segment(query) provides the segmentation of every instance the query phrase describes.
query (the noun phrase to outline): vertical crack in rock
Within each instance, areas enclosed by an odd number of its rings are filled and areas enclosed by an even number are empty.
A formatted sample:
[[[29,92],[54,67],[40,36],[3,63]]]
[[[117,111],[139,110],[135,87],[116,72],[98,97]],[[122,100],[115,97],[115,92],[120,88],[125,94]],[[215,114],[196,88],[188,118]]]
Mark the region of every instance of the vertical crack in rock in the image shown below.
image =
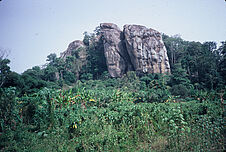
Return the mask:
[[[128,71],[126,70],[130,70],[132,69],[130,65],[128,64],[129,60],[127,53],[127,51],[123,44],[124,43],[122,39],[122,32],[118,27],[118,26],[112,23],[101,23],[100,26],[102,37],[103,39],[104,51],[106,59],[106,62],[108,69],[109,72],[112,77],[120,77]]]

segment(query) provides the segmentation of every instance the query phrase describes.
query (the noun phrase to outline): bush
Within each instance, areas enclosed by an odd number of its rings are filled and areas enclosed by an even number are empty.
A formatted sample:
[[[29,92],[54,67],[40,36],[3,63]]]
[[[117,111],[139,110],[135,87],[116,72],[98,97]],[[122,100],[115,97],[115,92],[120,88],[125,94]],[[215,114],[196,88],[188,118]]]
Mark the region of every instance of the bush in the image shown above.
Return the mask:
[[[0,132],[4,132],[4,131],[12,129],[16,129],[16,128],[18,124],[21,120],[19,116],[19,106],[17,102],[16,97],[18,94],[15,87],[11,87],[9,88],[3,88],[5,89],[0,88],[0,109],[1,109],[0,113],[0,117],[1,121]]]
[[[68,71],[64,71],[63,76],[64,81],[65,79],[66,84],[74,83],[76,81],[75,74],[73,74],[73,73]]]
[[[190,91],[186,86],[179,84],[180,85],[176,85],[172,86],[172,88],[170,90],[173,95],[183,97],[188,97],[186,96],[190,95]]]
[[[1,119],[2,129],[1,141],[0,145],[2,150],[7,151],[105,151],[186,151],[203,151],[223,149],[223,138],[222,134],[223,130],[223,111],[221,103],[216,93],[212,93],[198,92],[194,97],[188,98],[189,102],[181,102],[181,99],[170,95],[164,77],[159,76],[152,78],[148,84],[133,76],[135,80],[131,81],[126,76],[122,79],[107,79],[106,81],[94,80],[85,81],[84,83],[78,81],[73,89],[67,90],[59,90],[43,88],[36,93],[25,95],[17,98],[15,88],[1,89],[1,105],[4,113],[1,113],[1,117],[6,119]],[[140,84],[144,85],[144,89],[140,89]],[[11,123],[13,119],[17,124]],[[153,103],[144,103],[154,101]],[[133,85],[133,88],[128,87]]]

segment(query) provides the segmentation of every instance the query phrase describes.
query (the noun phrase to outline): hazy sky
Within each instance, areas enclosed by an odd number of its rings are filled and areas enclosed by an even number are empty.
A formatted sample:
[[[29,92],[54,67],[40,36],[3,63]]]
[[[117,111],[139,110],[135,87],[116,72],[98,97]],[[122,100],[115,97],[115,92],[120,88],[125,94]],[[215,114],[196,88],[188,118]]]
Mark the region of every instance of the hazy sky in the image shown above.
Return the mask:
[[[191,41],[214,41],[218,42],[226,40],[226,4],[225,0],[2,0],[0,3],[0,48],[10,50],[11,70],[21,73],[25,70],[34,66],[46,63],[46,57],[51,53],[55,53],[59,56],[60,53],[66,50],[69,43],[77,39],[83,40],[83,32],[87,31],[92,32],[102,22],[111,22],[116,23],[121,29],[124,24],[140,24],[170,35],[180,34],[183,39]]]

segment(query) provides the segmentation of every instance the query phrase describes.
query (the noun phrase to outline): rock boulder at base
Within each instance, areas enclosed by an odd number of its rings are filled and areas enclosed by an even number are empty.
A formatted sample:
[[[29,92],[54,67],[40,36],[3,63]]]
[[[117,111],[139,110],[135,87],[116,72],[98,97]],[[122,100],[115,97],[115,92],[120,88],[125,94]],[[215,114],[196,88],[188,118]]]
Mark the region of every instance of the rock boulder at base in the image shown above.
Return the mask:
[[[137,25],[124,25],[124,29],[123,32],[125,37],[125,41],[128,53],[135,71],[145,73],[170,73],[170,67],[167,54],[167,51],[164,45],[162,38],[161,33],[155,30],[146,28],[145,26]]]
[[[104,47],[104,54],[106,59],[106,63],[108,68],[109,73],[111,76],[112,77],[120,77],[127,72],[129,64],[127,51],[123,42],[123,35],[122,31],[118,28],[118,26],[112,23],[103,23],[101,24],[100,25],[100,29]]]

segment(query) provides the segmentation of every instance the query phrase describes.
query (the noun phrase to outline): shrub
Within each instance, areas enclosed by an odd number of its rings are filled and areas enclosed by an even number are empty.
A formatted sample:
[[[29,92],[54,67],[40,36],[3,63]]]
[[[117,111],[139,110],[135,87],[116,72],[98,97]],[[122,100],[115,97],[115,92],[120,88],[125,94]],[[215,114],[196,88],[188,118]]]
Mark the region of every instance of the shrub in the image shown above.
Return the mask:
[[[172,88],[170,90],[173,95],[178,96],[185,97],[189,95],[190,94],[190,90],[185,86],[181,84],[177,85],[172,86]]]

